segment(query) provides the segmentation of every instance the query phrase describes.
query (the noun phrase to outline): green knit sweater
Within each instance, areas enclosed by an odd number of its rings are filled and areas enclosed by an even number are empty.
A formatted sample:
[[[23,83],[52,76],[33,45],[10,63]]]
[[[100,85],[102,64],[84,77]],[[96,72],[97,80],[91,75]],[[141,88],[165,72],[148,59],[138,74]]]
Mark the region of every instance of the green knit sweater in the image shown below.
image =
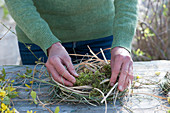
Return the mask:
[[[114,37],[112,48],[118,46],[124,47],[130,51],[132,38],[134,36],[137,19],[137,0],[5,0],[7,6],[9,11],[13,18],[17,22],[16,29],[17,35],[20,42],[29,43],[33,43],[41,47],[44,52],[54,43],[59,41],[64,42],[69,42],[89,40],[101,38],[108,36],[113,35]]]

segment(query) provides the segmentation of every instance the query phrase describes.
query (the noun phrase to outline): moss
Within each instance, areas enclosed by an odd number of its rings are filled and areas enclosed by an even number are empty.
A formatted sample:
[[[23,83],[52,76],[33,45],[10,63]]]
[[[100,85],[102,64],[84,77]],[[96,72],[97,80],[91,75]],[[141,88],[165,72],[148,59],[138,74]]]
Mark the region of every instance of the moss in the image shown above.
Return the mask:
[[[104,65],[103,65],[101,69],[97,69],[94,73],[91,68],[91,71],[90,68],[92,67],[82,69],[82,70],[84,70],[79,73],[79,77],[76,80],[76,84],[74,85],[78,86],[89,85],[93,87],[93,88],[97,88],[99,89],[106,94],[111,88],[112,87],[108,84],[110,83],[108,82],[101,84],[100,84],[104,79],[109,78],[110,78],[111,74],[111,68],[110,64],[106,64]],[[90,91],[90,95],[88,95],[92,97],[101,96],[101,94],[97,91],[93,89],[93,90]]]

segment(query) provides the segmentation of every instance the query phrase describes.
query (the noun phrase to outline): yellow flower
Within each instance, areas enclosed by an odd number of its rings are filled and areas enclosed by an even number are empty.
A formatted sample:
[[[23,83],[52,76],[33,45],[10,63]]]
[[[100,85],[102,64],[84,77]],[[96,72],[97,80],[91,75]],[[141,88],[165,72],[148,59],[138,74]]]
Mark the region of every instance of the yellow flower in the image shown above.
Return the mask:
[[[18,112],[14,107],[12,110],[12,113]]]
[[[11,83],[14,83],[15,81],[16,80],[12,80]]]
[[[15,112],[11,111],[8,109],[8,110],[4,112],[6,113],[13,113]]]
[[[1,100],[2,102],[4,98],[0,98]]]
[[[27,113],[32,113],[34,111],[31,110],[30,112],[28,109]]]
[[[12,87],[10,89],[11,92],[17,89]]]
[[[30,112],[28,109],[27,113],[33,113],[32,109]],[[36,113],[36,111],[33,112]]]
[[[142,78],[142,77],[138,75],[136,78],[138,79]]]
[[[25,84],[26,87],[31,88],[28,84]]]
[[[0,95],[1,97],[5,97],[6,96],[6,92],[4,90],[0,89]]]
[[[155,75],[159,76],[161,72],[155,72]]]
[[[8,108],[3,102],[1,105],[2,110],[4,110],[4,111]]]
[[[170,104],[170,97],[167,97],[168,104]]]

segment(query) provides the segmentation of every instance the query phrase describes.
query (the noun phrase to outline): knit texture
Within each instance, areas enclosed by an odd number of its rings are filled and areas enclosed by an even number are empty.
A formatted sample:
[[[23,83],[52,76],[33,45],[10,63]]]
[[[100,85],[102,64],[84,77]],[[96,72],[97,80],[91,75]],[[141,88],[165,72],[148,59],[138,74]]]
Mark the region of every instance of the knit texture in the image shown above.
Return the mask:
[[[113,48],[118,46],[123,47],[130,51],[131,47],[131,42],[134,35],[136,26],[137,18],[137,0],[78,0],[5,0],[7,6],[9,11],[13,18],[17,22],[16,29],[17,34],[19,42],[29,43],[33,43],[41,47],[42,50],[46,53],[47,49],[53,44],[59,41],[64,42],[69,42],[82,41],[96,39],[106,37],[112,35],[114,36],[112,47]]]

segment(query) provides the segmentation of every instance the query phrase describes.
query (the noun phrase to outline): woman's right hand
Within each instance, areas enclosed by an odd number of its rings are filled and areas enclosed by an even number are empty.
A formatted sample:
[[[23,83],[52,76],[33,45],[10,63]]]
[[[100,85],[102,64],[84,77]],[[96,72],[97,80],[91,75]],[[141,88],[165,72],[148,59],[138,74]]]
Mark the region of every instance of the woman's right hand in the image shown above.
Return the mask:
[[[78,77],[78,75],[75,70],[70,57],[68,54],[68,53],[65,48],[64,48],[60,42],[58,42],[54,44],[47,50],[48,54],[48,59],[45,65],[46,65],[47,69],[50,75],[51,74],[52,74],[53,79],[58,82],[64,85],[69,86],[73,86],[73,85],[76,81],[75,77]],[[64,67],[65,65],[66,67],[66,68]]]

